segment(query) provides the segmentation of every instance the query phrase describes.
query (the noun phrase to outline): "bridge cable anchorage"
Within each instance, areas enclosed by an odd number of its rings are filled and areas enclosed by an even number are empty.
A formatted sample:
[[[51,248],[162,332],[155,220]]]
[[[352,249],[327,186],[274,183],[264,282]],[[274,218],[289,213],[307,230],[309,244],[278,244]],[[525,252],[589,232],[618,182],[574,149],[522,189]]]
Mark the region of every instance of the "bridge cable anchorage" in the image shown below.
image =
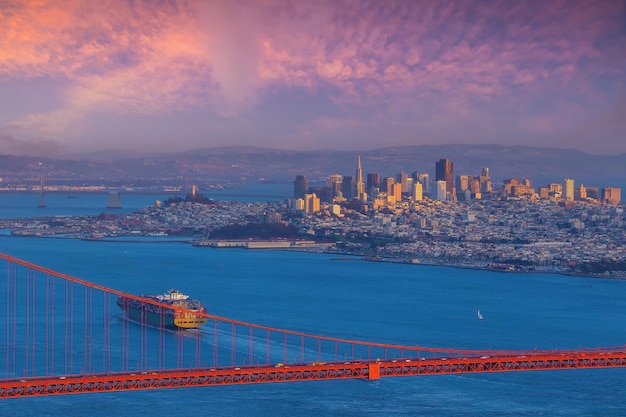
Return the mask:
[[[626,367],[626,347],[561,350],[475,350],[423,347],[371,342],[324,336],[254,324],[181,308],[173,312],[171,306],[157,300],[131,294],[77,278],[0,253],[0,259],[6,262],[6,285],[0,285],[0,298],[5,300],[4,336],[5,368],[0,384],[0,398],[162,388],[358,378],[373,380],[383,377],[435,374]],[[165,326],[167,313],[207,322],[196,329],[171,329]],[[114,305],[119,302],[123,308],[125,303],[139,302],[138,317],[130,319]]]

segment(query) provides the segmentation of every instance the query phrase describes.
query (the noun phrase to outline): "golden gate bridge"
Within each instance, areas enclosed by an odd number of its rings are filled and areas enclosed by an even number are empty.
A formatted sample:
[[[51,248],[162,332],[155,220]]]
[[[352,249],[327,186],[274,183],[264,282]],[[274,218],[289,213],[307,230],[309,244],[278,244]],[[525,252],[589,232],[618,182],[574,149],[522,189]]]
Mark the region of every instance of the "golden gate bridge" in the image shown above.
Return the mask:
[[[562,350],[476,350],[435,348],[377,343],[322,336],[243,322],[210,314],[202,314],[207,320],[206,326],[192,330],[172,330],[148,325],[147,320],[131,321],[124,318],[115,303],[120,296],[163,307],[170,307],[154,300],[109,288],[0,253],[0,258],[6,265],[6,284],[0,284],[0,299],[6,300],[0,316],[5,329],[0,331],[0,361],[4,360],[4,370],[0,375],[0,398],[222,385],[359,378],[373,381],[382,377],[421,375],[626,367],[626,346]]]

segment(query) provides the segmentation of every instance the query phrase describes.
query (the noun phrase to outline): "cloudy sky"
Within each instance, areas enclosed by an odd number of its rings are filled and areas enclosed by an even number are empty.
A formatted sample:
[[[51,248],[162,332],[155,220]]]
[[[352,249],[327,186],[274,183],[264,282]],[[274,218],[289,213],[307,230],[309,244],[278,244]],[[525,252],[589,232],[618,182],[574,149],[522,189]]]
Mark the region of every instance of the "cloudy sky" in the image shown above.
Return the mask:
[[[179,151],[204,147],[243,145],[306,150],[326,148],[362,150],[394,145],[446,144],[519,144],[575,148],[592,153],[626,153],[626,8],[624,0],[589,1],[389,0],[320,1],[256,0],[244,1],[36,0],[0,0],[0,153],[45,154],[116,149]]]

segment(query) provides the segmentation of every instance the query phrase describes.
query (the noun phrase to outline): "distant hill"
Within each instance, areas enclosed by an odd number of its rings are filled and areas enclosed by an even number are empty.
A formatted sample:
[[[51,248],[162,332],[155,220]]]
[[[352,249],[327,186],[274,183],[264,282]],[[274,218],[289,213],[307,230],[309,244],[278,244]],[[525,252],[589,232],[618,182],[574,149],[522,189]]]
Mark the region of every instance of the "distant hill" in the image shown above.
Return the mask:
[[[191,184],[216,184],[250,182],[291,182],[296,175],[306,175],[312,183],[324,181],[330,174],[355,175],[356,163],[358,152],[333,150],[299,151],[249,147],[223,147],[192,150],[180,153],[141,155],[112,151],[63,159],[0,155],[0,175],[6,183],[20,182],[34,183],[40,174],[45,174],[47,184],[73,183],[114,185],[181,185],[186,177]],[[393,176],[402,170],[409,174],[415,171],[428,173],[434,178],[435,162],[444,157],[454,162],[454,174],[478,175],[484,167],[489,167],[492,178],[499,184],[506,178],[530,178],[534,187],[552,182],[562,182],[564,178],[573,178],[575,182],[591,186],[626,186],[626,155],[591,155],[577,150],[520,146],[486,145],[423,145],[419,146],[391,147],[360,152],[364,176],[369,172],[379,172],[384,176]]]

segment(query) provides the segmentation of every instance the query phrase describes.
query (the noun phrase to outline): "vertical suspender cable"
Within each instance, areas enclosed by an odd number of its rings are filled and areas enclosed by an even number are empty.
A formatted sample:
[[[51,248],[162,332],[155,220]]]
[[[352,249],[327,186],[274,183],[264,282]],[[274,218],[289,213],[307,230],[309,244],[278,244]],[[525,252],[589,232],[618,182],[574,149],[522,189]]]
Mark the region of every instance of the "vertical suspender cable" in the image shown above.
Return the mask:
[[[70,330],[70,362],[69,364],[70,372],[73,373],[74,357],[73,353],[74,347],[74,308],[75,298],[74,285],[73,281],[70,285],[70,297],[69,301],[70,305],[70,324],[69,322]]]
[[[45,306],[45,370],[44,375],[50,375],[49,370],[49,351],[50,347],[49,338],[49,302],[50,298],[49,293],[50,277],[46,273]]]
[[[51,374],[55,374],[55,284],[56,280],[52,276],[51,283],[51,342],[51,370],[52,370]]]
[[[318,352],[317,361],[320,362],[321,360],[321,338],[318,338]]]
[[[14,265],[13,280],[13,347],[12,357],[13,359],[13,364],[12,368],[13,370],[13,374],[15,377],[17,372],[16,365],[16,359],[17,351],[16,353],[17,337],[17,329],[16,325],[17,317],[17,265]]]
[[[37,323],[37,318],[36,311],[37,302],[36,279],[36,273],[37,272],[33,271],[32,294],[32,339],[32,346],[31,353],[32,357],[31,360],[32,370],[31,375],[34,376],[36,375],[35,357],[36,357],[36,345]]]
[[[89,339],[88,348],[89,346],[88,355],[89,355],[88,366],[89,366],[88,373],[92,373],[93,369],[93,290],[90,286],[89,291]]]
[[[29,269],[27,269],[26,272],[25,298],[25,339],[24,343],[25,347],[24,351],[25,355],[25,361],[23,373],[23,376],[28,376],[29,362],[29,334],[30,330],[29,326],[30,322],[30,304],[29,289],[30,291]]]
[[[235,366],[236,364],[236,351],[237,347],[236,338],[236,324],[232,322],[232,351],[231,366]]]
[[[248,359],[249,365],[253,365],[253,357],[254,353],[253,348],[254,334],[253,327],[250,326],[249,329],[249,361]]]
[[[219,366],[219,355],[218,357],[219,352],[219,348],[218,327],[218,321],[217,319],[213,319],[214,323],[214,366],[217,367]]]
[[[7,261],[6,293],[6,322],[5,326],[6,332],[6,339],[5,350],[6,354],[5,369],[5,376],[8,380],[9,376],[10,342],[10,308],[11,304],[10,300],[11,282],[11,263]]]
[[[88,289],[85,285],[83,288],[83,361],[81,369],[83,375],[87,373],[87,360],[88,356],[87,353],[88,345],[87,347],[88,339],[87,335],[88,317],[88,301],[87,303],[88,295],[87,297]]]
[[[266,331],[266,363],[268,366],[271,362],[271,333],[269,329],[267,330]]]

